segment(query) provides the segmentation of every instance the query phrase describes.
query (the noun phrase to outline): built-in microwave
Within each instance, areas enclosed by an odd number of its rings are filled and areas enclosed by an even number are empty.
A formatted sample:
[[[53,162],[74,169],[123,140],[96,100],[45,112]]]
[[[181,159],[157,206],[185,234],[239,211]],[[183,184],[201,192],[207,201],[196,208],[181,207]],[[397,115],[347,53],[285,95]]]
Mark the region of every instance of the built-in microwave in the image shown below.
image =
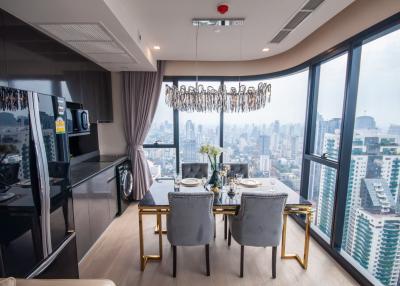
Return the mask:
[[[90,127],[89,114],[88,110],[82,109],[67,108],[67,129],[69,134],[72,134],[81,135],[90,133]]]

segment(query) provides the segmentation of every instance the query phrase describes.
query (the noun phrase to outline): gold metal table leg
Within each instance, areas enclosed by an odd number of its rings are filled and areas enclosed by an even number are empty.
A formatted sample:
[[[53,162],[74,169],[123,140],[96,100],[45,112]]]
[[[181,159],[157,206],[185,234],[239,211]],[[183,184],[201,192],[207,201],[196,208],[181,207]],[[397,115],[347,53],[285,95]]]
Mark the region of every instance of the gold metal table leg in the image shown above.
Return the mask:
[[[156,223],[156,226],[154,228],[154,234],[159,234],[159,229],[160,229],[158,225]],[[162,229],[162,234],[167,234],[167,230],[165,229],[160,228]],[[162,224],[161,225],[162,227]]]
[[[308,266],[309,247],[310,237],[311,212],[311,208],[306,210],[292,211],[288,211],[284,213],[283,220],[282,238],[281,253],[281,258],[284,259],[294,259],[298,261],[298,262],[302,267],[302,268],[306,270]],[[304,251],[303,258],[302,258],[297,254],[286,254],[286,240],[287,224],[287,220],[288,214],[303,214],[306,216],[305,225],[305,232]]]
[[[161,210],[157,210],[157,212],[144,212],[141,210],[139,210],[139,231],[140,253],[140,261],[141,271],[144,271],[146,265],[148,261],[160,261],[162,258],[162,232],[159,232],[159,254],[157,255],[145,255],[144,252],[144,248],[143,229],[143,215],[146,214],[156,214],[157,220],[157,227],[160,228],[162,222],[161,218],[162,212]]]

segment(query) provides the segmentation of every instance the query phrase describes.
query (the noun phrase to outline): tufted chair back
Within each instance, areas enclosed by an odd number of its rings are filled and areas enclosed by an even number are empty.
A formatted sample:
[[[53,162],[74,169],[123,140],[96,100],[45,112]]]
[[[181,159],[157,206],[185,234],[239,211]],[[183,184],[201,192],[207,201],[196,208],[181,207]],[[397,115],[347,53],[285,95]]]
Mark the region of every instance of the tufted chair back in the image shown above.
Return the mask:
[[[233,177],[237,174],[242,174],[244,179],[249,177],[249,171],[248,164],[246,163],[225,163],[222,165],[228,165],[230,166],[230,170],[228,176],[229,177]]]
[[[280,193],[270,191],[266,192],[243,193],[241,197],[241,205],[238,215],[230,217],[230,229],[235,240],[242,245],[267,247],[265,246],[278,246],[280,241],[283,221],[283,213],[287,197],[287,193]]]
[[[170,206],[170,211],[167,217],[167,235],[168,239],[172,245],[179,246],[207,245],[213,238],[214,230],[213,201],[213,193],[209,192],[194,192],[188,193],[176,192],[172,192],[168,194]]]
[[[182,163],[182,178],[196,178],[200,179],[204,177],[208,177],[208,164],[206,163]]]

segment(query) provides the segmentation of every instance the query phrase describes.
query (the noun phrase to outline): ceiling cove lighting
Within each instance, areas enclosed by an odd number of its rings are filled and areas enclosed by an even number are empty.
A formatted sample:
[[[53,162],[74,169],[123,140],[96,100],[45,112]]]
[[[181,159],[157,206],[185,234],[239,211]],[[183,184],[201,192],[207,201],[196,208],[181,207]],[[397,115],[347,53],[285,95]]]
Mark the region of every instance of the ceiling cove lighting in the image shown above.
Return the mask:
[[[262,51],[263,52],[268,52],[270,49],[266,47],[267,48],[263,48]]]
[[[257,87],[246,87],[246,85],[241,84],[240,77],[238,87],[233,87],[228,91],[225,85],[220,85],[218,89],[216,89],[210,86],[206,87],[198,83],[198,76],[196,76],[196,81],[195,86],[189,86],[181,85],[180,88],[174,85],[170,86],[166,84],[165,101],[168,106],[179,111],[200,112],[228,112],[237,113],[254,111],[265,107],[266,103],[269,103],[271,98],[271,85],[264,82],[260,82]],[[198,41],[198,31],[200,25],[196,25],[196,47],[195,51],[196,59],[196,67],[197,69]],[[242,53],[241,48],[242,44],[240,32],[240,58]]]

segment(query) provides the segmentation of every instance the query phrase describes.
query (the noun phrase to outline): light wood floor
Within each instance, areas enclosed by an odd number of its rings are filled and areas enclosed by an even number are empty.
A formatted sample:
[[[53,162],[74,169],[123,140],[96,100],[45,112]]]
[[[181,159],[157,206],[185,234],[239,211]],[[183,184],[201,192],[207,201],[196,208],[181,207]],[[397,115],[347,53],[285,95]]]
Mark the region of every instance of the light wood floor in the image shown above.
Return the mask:
[[[211,277],[205,276],[205,268],[204,247],[178,247],[177,278],[172,278],[172,250],[165,235],[163,241],[163,250],[164,256],[162,262],[149,262],[144,272],[140,271],[139,255],[138,214],[137,204],[132,204],[122,216],[115,219],[92,249],[80,264],[80,278],[105,278],[113,280],[118,286],[149,285],[180,285],[184,286],[209,285],[238,285],[242,286],[255,285],[341,285],[358,285],[315,241],[311,240],[309,266],[306,272],[293,260],[282,260],[278,258],[276,279],[271,279],[271,248],[245,248],[245,259],[244,278],[239,278],[240,246],[232,240],[232,246],[228,248],[227,243],[223,238],[223,222],[221,216],[217,216],[217,237],[210,248]],[[158,248],[158,242],[157,237],[154,233],[155,218],[151,216],[144,216],[145,254],[156,253]],[[287,251],[302,251],[304,231],[296,224],[289,219]]]

